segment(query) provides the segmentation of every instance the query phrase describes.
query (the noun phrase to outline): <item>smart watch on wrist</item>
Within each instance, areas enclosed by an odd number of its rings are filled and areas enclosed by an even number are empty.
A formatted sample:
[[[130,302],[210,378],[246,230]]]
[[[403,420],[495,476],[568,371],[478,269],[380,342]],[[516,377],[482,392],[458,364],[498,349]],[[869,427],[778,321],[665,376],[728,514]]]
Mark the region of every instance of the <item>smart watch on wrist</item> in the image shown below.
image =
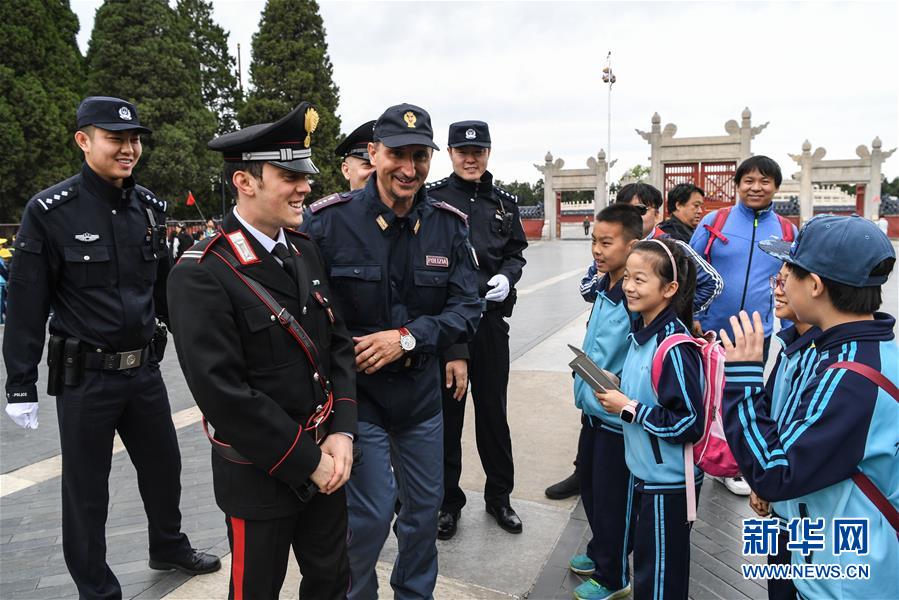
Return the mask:
[[[626,406],[623,407],[620,414],[620,418],[623,422],[628,423],[633,423],[636,418],[636,413],[637,403],[631,399]]]
[[[400,345],[404,352],[410,352],[414,349],[416,345],[416,341],[408,329],[404,327],[398,329],[400,336]]]

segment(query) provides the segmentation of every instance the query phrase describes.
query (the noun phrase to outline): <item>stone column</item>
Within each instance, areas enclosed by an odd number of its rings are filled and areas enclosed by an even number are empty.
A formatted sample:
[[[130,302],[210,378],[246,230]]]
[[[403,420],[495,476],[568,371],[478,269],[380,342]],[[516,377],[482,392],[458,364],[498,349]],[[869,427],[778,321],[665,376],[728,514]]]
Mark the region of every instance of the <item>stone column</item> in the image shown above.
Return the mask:
[[[864,216],[869,219],[873,220],[877,220],[877,210],[880,199],[882,179],[882,164],[887,156],[893,153],[891,152],[885,154],[882,150],[882,142],[878,136],[872,142],[872,150],[870,158],[870,178],[865,190],[864,205]]]
[[[594,196],[593,212],[595,214],[607,206],[609,202],[608,193],[608,172],[611,165],[607,163],[605,151],[601,149],[598,153],[595,160],[591,157],[588,161],[588,167],[595,169],[596,181]]]
[[[812,169],[814,157],[811,152],[811,143],[806,139],[802,146],[802,151],[801,155],[790,155],[793,160],[799,164],[801,170],[800,177],[800,192],[799,196],[800,210],[800,224],[804,223],[813,216],[813,200]],[[817,155],[819,151],[824,152],[819,148],[815,155]]]
[[[744,161],[751,156],[751,141],[753,134],[751,124],[751,112],[749,108],[745,107],[741,114],[740,141],[740,163]]]
[[[553,186],[554,167],[552,154],[548,151],[545,157],[545,164],[542,169],[544,176],[544,207],[545,223],[548,224],[546,237],[549,241],[555,239],[557,216],[556,195]]]
[[[651,171],[650,176],[651,184],[661,191],[664,190],[664,172],[661,157],[660,143],[661,137],[660,116],[656,111],[652,118],[651,137],[650,141],[651,147],[650,165]]]

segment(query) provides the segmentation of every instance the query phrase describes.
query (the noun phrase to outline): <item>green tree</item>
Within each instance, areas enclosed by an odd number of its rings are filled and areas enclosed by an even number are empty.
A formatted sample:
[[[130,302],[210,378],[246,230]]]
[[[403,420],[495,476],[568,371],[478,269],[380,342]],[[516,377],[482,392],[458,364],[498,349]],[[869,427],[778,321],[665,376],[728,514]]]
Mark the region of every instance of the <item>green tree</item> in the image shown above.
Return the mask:
[[[642,165],[635,165],[629,169],[622,175],[621,180],[622,181],[626,179],[632,179],[636,181],[642,181],[649,177],[651,171],[650,167]]]
[[[522,206],[529,206],[543,203],[543,179],[539,179],[535,184],[524,182],[513,181],[507,183],[500,180],[495,180],[495,184],[518,197],[518,204]]]
[[[206,148],[207,142],[214,137],[217,127],[216,115],[204,105],[201,83],[200,55],[193,44],[185,21],[163,0],[108,0],[98,9],[87,55],[88,71],[88,92],[92,94],[118,96],[133,101],[137,106],[142,123],[153,129],[153,135],[145,136],[143,154],[137,170],[138,181],[172,203],[174,216],[194,215],[194,210],[182,205],[189,189],[204,206],[219,206],[213,199],[213,186],[220,176],[221,157]]]
[[[235,58],[230,54],[228,46],[229,33],[224,31],[212,18],[212,2],[205,0],[179,0],[176,10],[188,28],[190,39],[199,55],[201,92],[204,105],[216,115],[218,120],[218,133],[223,134],[237,129],[237,110],[241,102],[241,94],[237,79]]]
[[[0,3],[0,221],[17,221],[28,199],[39,191],[74,174],[80,163],[80,155],[72,138],[75,113],[83,91],[84,61],[75,42],[80,23],[66,0],[22,0]]]
[[[242,126],[273,121],[285,115],[303,100],[315,105],[320,116],[320,122],[312,137],[313,160],[322,172],[314,178],[312,197],[320,196],[345,188],[345,183],[340,172],[340,161],[333,155],[339,139],[340,119],[337,114],[338,90],[332,79],[332,65],[328,55],[323,22],[315,0],[269,0],[262,14],[258,31],[253,35],[250,74],[251,90],[238,115]]]

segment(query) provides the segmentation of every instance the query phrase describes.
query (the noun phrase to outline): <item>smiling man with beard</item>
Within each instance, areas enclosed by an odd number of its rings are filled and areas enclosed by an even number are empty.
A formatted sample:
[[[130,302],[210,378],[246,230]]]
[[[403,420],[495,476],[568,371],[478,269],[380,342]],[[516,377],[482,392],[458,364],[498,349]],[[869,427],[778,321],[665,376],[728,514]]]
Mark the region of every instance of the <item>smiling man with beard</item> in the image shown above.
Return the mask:
[[[475,331],[482,309],[478,296],[475,255],[467,240],[466,216],[450,206],[430,199],[423,186],[428,175],[433,149],[437,149],[428,113],[416,105],[404,104],[388,108],[375,123],[373,141],[367,145],[374,172],[363,189],[332,195],[313,203],[302,227],[320,245],[334,290],[334,302],[354,338],[359,399],[359,443],[364,457],[348,486],[350,535],[349,554],[353,585],[348,595],[349,599],[372,599],[378,596],[375,564],[391,527],[397,494],[402,504],[394,526],[400,546],[390,581],[396,598],[432,598],[437,575],[437,515],[443,495],[443,427],[438,356],[457,340],[468,341]]]

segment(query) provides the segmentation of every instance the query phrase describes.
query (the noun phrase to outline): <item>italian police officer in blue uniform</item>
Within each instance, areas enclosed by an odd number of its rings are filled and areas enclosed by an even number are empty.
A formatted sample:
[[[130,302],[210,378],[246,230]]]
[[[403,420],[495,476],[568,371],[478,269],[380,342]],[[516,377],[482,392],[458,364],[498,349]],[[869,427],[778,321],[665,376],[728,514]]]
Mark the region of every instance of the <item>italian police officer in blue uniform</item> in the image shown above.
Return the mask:
[[[363,189],[333,195],[312,203],[302,227],[321,246],[333,290],[337,312],[345,317],[355,344],[359,414],[358,442],[364,455],[347,488],[350,530],[349,553],[352,581],[349,599],[377,598],[376,562],[388,534],[398,493],[401,505],[394,527],[400,546],[390,581],[396,598],[432,598],[437,575],[437,516],[443,496],[443,461],[439,355],[453,343],[473,336],[481,313],[474,254],[468,242],[465,215],[451,206],[430,200],[424,188],[435,144],[429,114],[420,107],[405,103],[388,108],[376,122],[368,152],[375,171]]]
[[[448,145],[454,172],[448,177],[428,186],[428,195],[454,207],[468,215],[470,241],[477,253],[479,265],[478,278],[479,295],[486,300],[486,308],[475,336],[468,345],[469,365],[468,372],[475,412],[477,447],[486,476],[484,495],[487,510],[504,530],[514,534],[522,532],[522,522],[509,503],[514,483],[514,468],[510,432],[507,419],[507,388],[509,376],[509,326],[505,319],[511,315],[516,299],[515,285],[521,277],[525,262],[523,252],[527,245],[515,196],[493,184],[493,175],[486,169],[492,144],[487,122],[471,120],[450,124]],[[439,518],[438,536],[442,539],[453,538],[466,497],[459,485],[462,467],[461,439],[465,407],[465,387],[458,385],[459,364],[465,357],[465,347],[455,346],[445,357],[443,396],[445,468],[445,494]]]
[[[344,598],[350,582],[347,555],[347,512],[344,485],[350,474],[356,425],[355,366],[352,341],[340,313],[334,310],[327,274],[316,243],[298,232],[305,197],[310,191],[309,177],[319,172],[311,158],[312,137],[320,115],[305,101],[276,122],[255,125],[215,138],[208,147],[224,154],[226,178],[237,197],[235,208],[224,218],[220,232],[190,248],[172,270],[169,296],[176,347],[185,377],[199,408],[214,430],[211,455],[216,502],[225,514],[232,557],[229,598],[277,599],[286,573],[291,546],[303,575],[299,592],[304,600]]]
[[[106,562],[105,528],[109,502],[108,483],[114,435],[118,432],[137,471],[138,485],[148,519],[150,568],[177,569],[196,575],[220,569],[219,558],[193,550],[181,529],[180,484],[181,461],[168,398],[159,367],[165,342],[164,329],[157,326],[157,319],[167,320],[165,285],[169,267],[165,236],[166,202],[135,182],[131,174],[141,155],[141,135],[151,131],[140,124],[136,108],[125,100],[109,97],[87,97],[78,108],[75,140],[86,158],[79,174],[36,194],[26,206],[17,238],[9,291],[9,318],[2,348],[6,367],[7,412],[19,426],[35,429],[38,425],[37,367],[42,355],[47,317],[53,306],[48,347],[49,380],[47,393],[56,397],[62,457],[62,543],[66,564],[82,598],[121,598],[120,584]]]
[[[368,145],[372,140],[375,121],[373,120],[362,124],[347,136],[335,149],[335,154],[342,159],[341,170],[344,177],[350,185],[350,191],[355,190],[363,187],[374,170],[371,164],[368,152]]]

